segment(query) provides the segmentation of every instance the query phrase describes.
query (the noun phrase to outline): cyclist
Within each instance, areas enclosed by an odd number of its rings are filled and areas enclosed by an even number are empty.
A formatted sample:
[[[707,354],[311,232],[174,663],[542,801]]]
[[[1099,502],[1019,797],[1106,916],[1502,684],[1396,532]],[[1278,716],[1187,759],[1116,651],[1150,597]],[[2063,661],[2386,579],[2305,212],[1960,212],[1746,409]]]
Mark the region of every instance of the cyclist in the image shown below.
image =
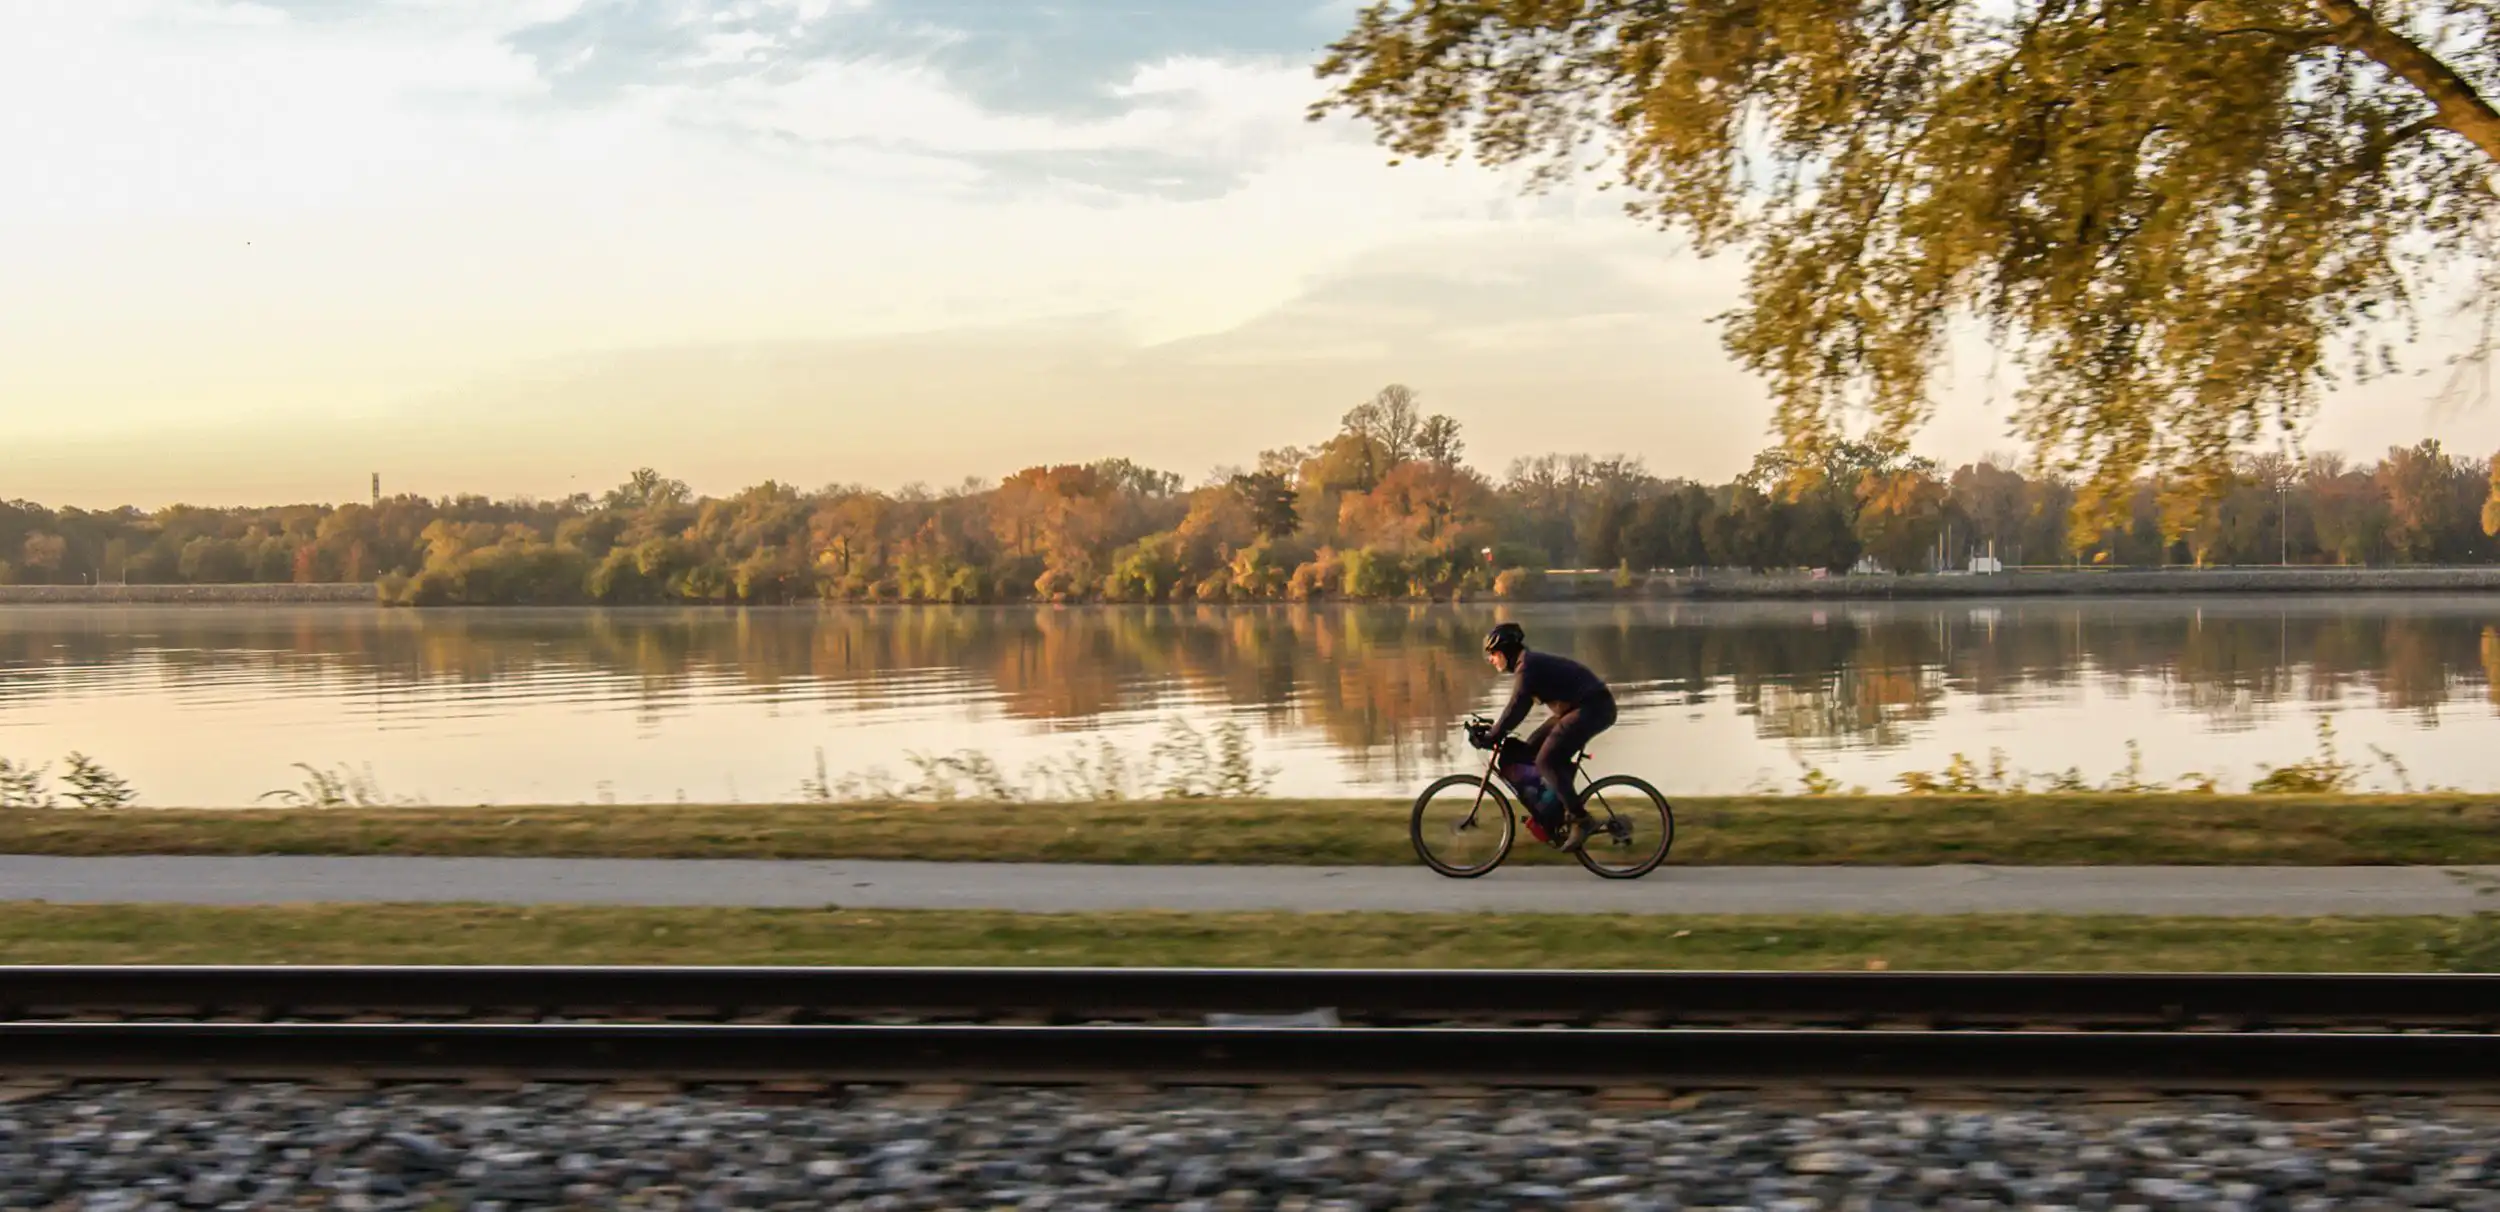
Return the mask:
[[[1543,703],[1551,714],[1524,741],[1533,750],[1546,802],[1528,807],[1548,823],[1561,821],[1560,848],[1575,852],[1587,843],[1589,818],[1573,796],[1566,795],[1572,785],[1568,764],[1596,735],[1617,722],[1616,704],[1606,683],[1584,665],[1558,654],[1528,651],[1522,625],[1508,621],[1497,623],[1485,637],[1484,650],[1495,669],[1517,676],[1513,696],[1487,734],[1488,747],[1496,748],[1525,718],[1532,704]]]

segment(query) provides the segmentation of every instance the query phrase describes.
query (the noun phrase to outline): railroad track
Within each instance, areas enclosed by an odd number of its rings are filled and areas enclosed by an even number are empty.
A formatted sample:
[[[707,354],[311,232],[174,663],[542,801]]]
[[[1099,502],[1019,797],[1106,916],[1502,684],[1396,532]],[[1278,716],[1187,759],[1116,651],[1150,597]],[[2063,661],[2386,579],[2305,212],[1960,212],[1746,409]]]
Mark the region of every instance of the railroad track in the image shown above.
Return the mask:
[[[434,1018],[466,1021],[679,1020],[778,1022],[1199,1023],[1209,1014],[1286,1014],[1326,1007],[1343,1023],[1380,1026],[1553,1024],[1626,1027],[1747,1026],[1938,1029],[2035,1027],[2242,1031],[2299,1027],[2500,1031],[2500,976],[2433,974],[2285,974],[1564,971],[1296,969],[304,966],[0,966],[0,1017],[295,1021]]]
[[[2429,975],[1518,972],[1327,970],[270,967],[0,967],[0,1073],[16,1076],[455,1077],[492,1073],[552,1079],[1090,1081],[1697,1087],[1808,1083],[1865,1086],[2018,1086],[2023,1088],[2500,1090],[2500,977]]]

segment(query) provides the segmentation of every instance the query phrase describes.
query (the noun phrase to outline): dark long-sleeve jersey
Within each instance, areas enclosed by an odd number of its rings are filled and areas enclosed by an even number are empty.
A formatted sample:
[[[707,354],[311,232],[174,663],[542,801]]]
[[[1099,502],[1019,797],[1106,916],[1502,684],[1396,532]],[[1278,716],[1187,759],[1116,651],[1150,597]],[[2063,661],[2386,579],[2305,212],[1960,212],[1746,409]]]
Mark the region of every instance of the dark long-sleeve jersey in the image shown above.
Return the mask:
[[[1611,702],[1611,693],[1602,680],[1587,667],[1566,657],[1532,650],[1523,655],[1517,671],[1514,694],[1491,730],[1495,737],[1506,735],[1523,721],[1532,705],[1542,703],[1555,713],[1601,699]]]

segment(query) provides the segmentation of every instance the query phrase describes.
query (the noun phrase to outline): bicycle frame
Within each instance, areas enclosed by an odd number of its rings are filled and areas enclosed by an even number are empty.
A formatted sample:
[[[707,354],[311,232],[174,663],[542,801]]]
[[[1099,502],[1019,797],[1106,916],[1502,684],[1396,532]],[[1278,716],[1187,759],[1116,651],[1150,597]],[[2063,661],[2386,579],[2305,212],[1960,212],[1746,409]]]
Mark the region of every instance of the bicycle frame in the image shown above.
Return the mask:
[[[1473,828],[1486,791],[1500,779],[1500,746],[1488,750],[1487,765],[1468,816],[1457,828]],[[1570,787],[1573,805],[1584,805],[1586,789],[1594,782],[1588,777],[1585,766],[1592,754],[1585,747],[1575,757],[1569,769],[1575,783]],[[1529,811],[1528,806],[1522,803],[1521,811]]]

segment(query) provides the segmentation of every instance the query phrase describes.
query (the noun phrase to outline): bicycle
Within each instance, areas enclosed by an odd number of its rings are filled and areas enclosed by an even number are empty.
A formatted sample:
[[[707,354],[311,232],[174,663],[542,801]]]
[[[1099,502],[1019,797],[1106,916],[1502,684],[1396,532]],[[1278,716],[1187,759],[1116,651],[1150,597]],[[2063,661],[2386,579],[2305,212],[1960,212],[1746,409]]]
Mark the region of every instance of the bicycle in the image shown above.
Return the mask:
[[[1492,748],[1484,774],[1452,774],[1431,784],[1416,798],[1410,821],[1410,835],[1419,858],[1435,872],[1450,878],[1477,878],[1497,868],[1508,855],[1516,839],[1517,823],[1510,796],[1519,790],[1504,773],[1504,748]],[[1583,809],[1591,817],[1588,840],[1576,856],[1585,869],[1606,879],[1630,879],[1643,877],[1663,862],[1674,841],[1674,819],[1669,801],[1647,782],[1629,775],[1612,775],[1588,782],[1583,764],[1590,755],[1584,748],[1569,764]],[[1461,727],[1473,736],[1490,730],[1491,721],[1472,714]],[[1490,851],[1480,862],[1455,861],[1472,844]],[[1511,757],[1525,761],[1524,744],[1511,739]],[[1439,824],[1442,808],[1449,812],[1449,824]],[[1468,791],[1466,795],[1444,795],[1453,790]]]

